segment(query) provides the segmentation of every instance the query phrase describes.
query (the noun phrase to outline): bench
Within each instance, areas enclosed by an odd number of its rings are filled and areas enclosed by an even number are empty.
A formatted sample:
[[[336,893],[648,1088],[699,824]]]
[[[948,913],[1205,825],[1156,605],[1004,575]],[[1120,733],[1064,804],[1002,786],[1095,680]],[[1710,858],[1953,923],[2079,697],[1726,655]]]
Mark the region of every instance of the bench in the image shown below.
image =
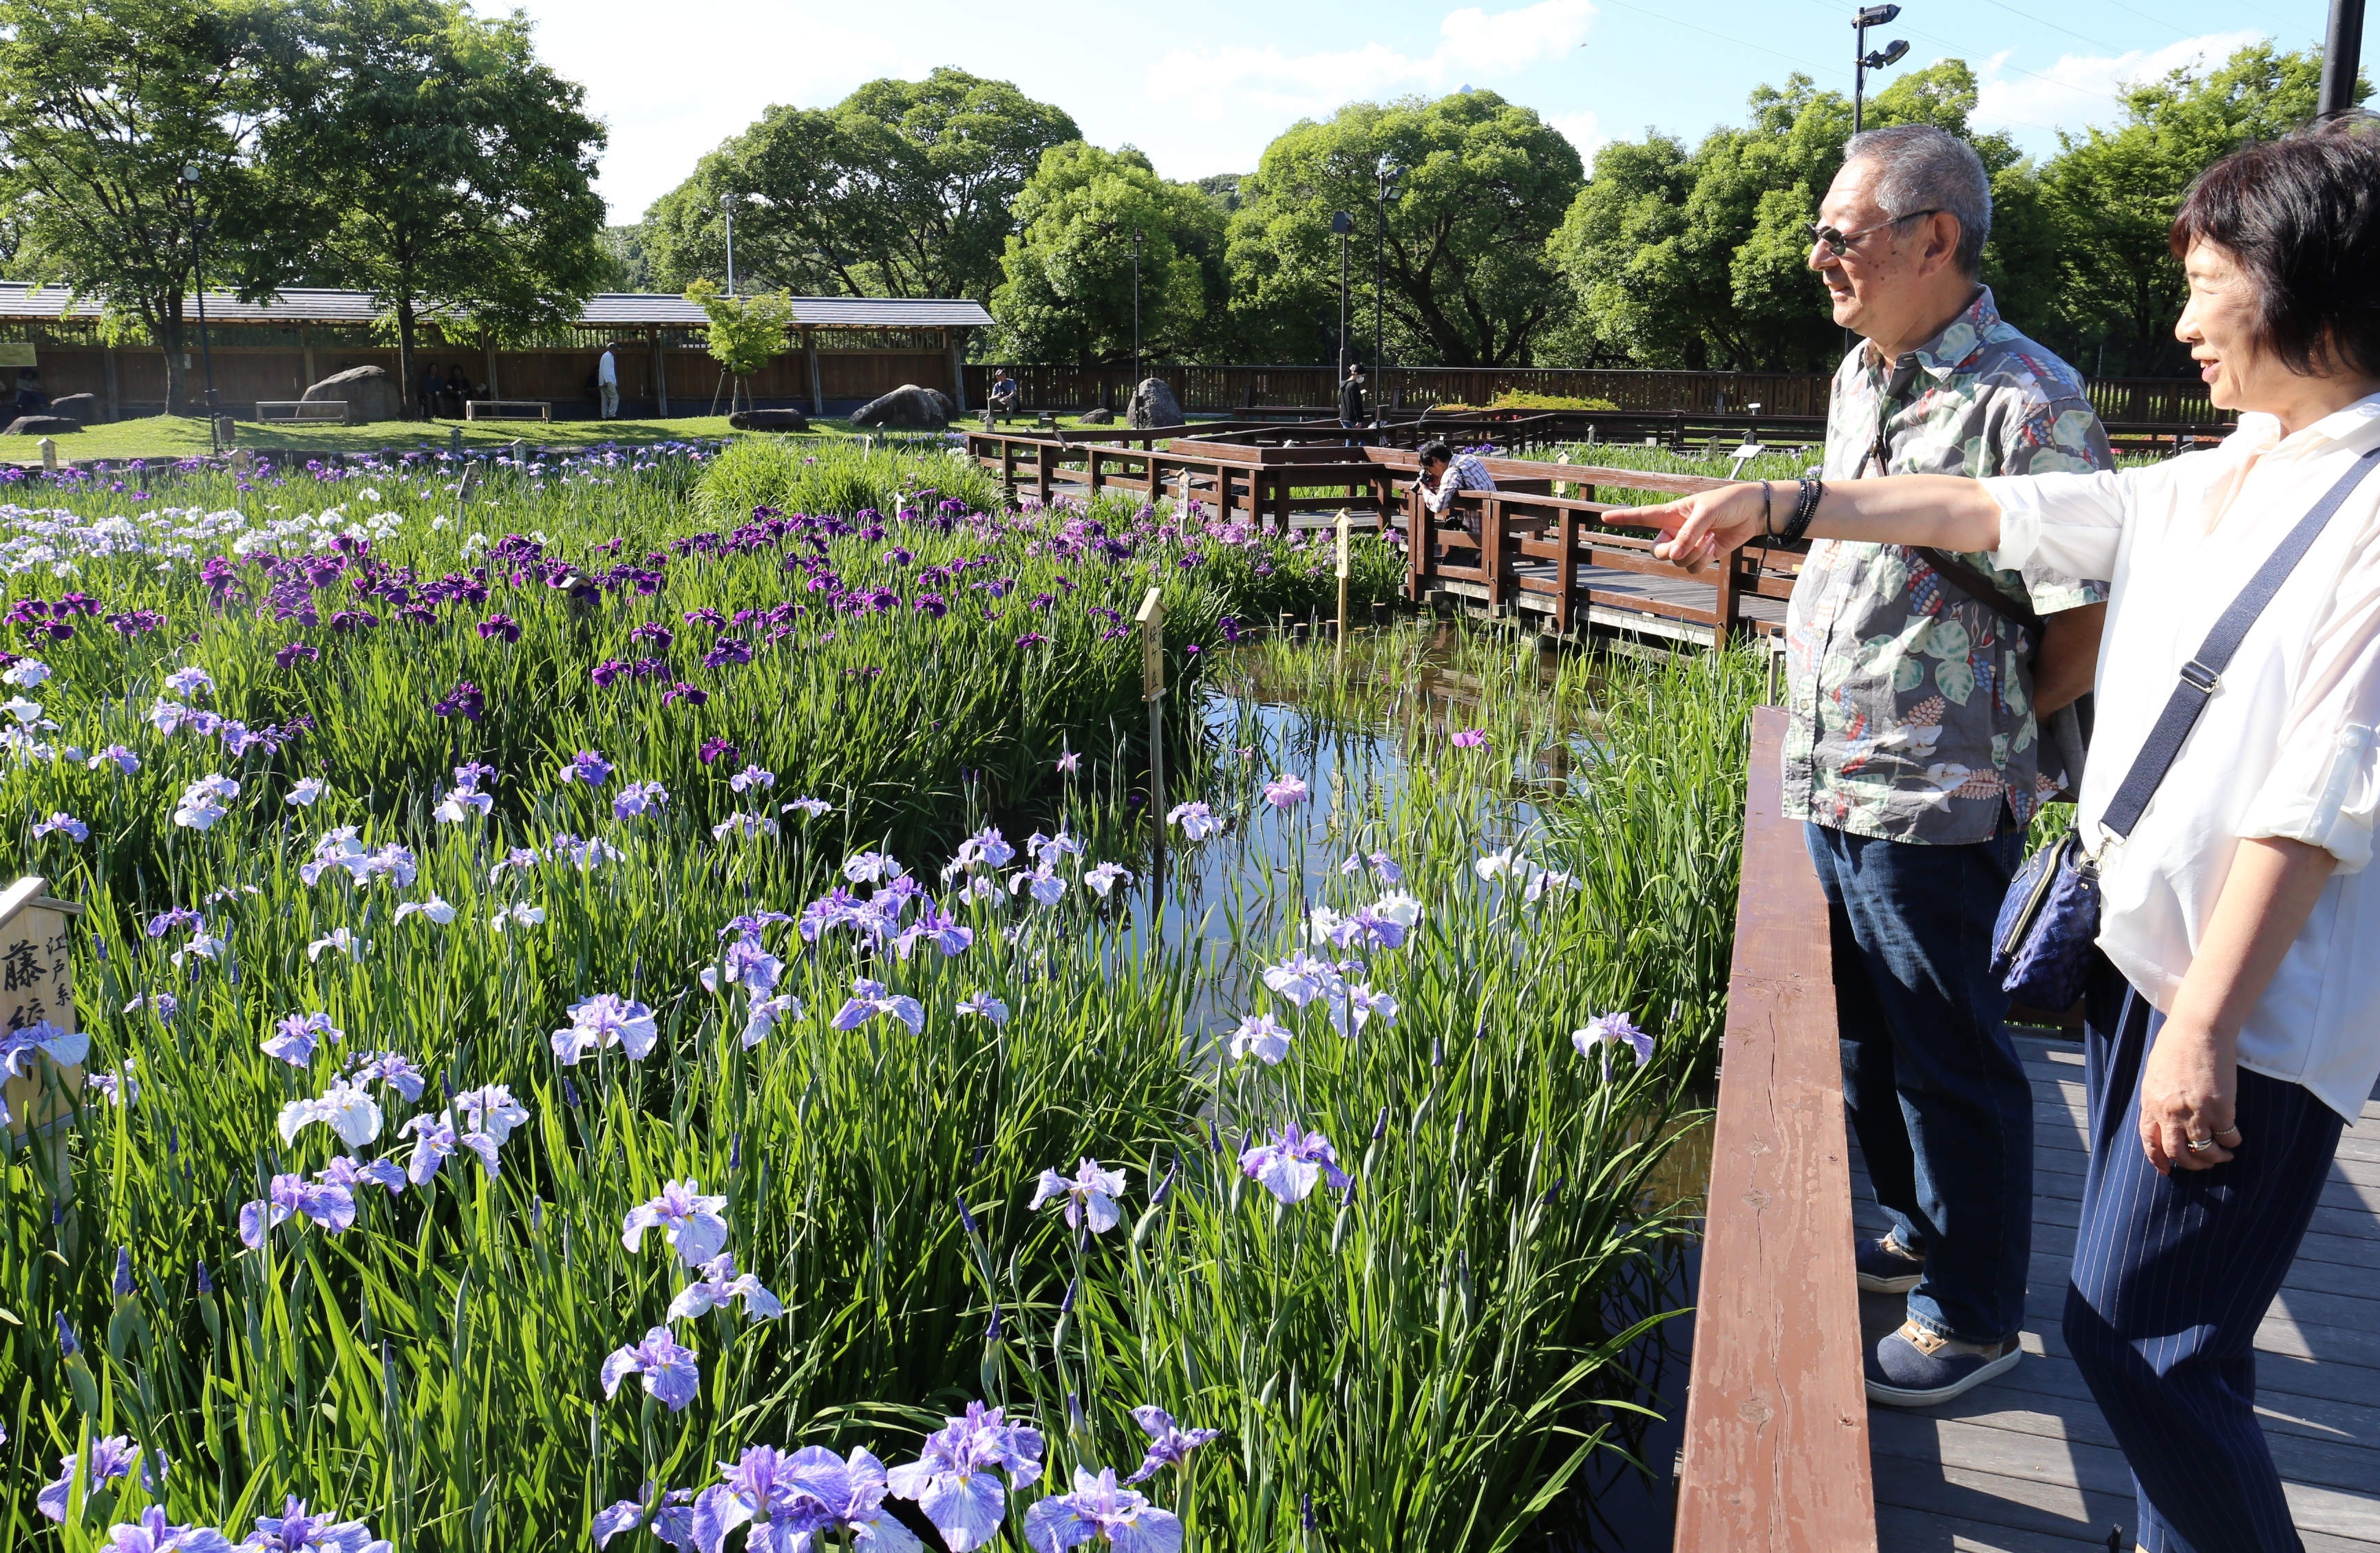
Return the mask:
[[[502,399],[475,399],[467,401],[464,406],[465,419],[470,421],[499,419],[528,419],[552,420],[552,405],[550,401]]]
[[[258,400],[256,409],[258,421],[334,421],[343,425],[355,423],[353,406],[346,400],[328,399],[324,400],[271,401]]]

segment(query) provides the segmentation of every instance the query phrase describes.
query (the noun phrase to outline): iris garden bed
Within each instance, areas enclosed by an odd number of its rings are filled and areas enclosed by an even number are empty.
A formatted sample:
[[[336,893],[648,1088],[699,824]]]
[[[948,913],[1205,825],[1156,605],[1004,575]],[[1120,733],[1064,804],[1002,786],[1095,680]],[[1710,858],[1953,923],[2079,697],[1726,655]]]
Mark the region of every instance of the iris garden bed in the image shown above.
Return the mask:
[[[764,470],[684,451],[494,467],[459,502],[433,461],[184,482],[171,507],[90,489],[0,514],[8,684],[0,802],[12,863],[90,907],[74,963],[92,1083],[59,1183],[38,1150],[12,1158],[0,1226],[0,1417],[14,1486],[0,1546],[93,1547],[142,1518],[320,1547],[791,1546],[797,1533],[868,1546],[1524,1547],[1583,1466],[1638,1438],[1629,1344],[1664,1312],[1654,1270],[1685,1225],[1663,1156],[1707,1067],[1723,974],[1749,662],[1555,664],[1499,637],[1366,632],[1347,652],[1234,640],[1242,621],[1319,607],[1332,583],[1316,550],[1135,507],[1004,513],[956,459],[800,452]],[[1151,584],[1167,597],[1172,789],[1149,795],[1134,608]],[[1366,575],[1393,578],[1394,552],[1365,540]]]

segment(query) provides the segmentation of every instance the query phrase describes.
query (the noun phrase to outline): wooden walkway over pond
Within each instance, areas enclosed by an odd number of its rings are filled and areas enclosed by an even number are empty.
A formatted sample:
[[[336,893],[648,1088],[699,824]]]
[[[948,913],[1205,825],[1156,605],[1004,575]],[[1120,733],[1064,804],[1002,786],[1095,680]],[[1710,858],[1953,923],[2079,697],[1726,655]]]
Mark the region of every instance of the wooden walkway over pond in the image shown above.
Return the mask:
[[[2082,1053],[2077,1042],[2041,1032],[2016,1037],[2034,1089],[2036,1191],[2024,1359],[2014,1371],[1947,1405],[1917,1411],[1867,1406],[1860,1390],[1860,1351],[1903,1319],[1901,1298],[1857,1294],[1850,1256],[1852,1234],[1884,1229],[1843,1120],[1825,911],[1795,824],[1779,812],[1780,711],[1755,712],[1739,907],[1677,1502],[1677,1552],[2092,1553],[2131,1550],[2138,1527],[2129,1474],[2058,1331],[2087,1152]],[[2347,1134],[2307,1240],[2258,1336],[2258,1411],[2309,1553],[2380,1553],[2380,1098]]]

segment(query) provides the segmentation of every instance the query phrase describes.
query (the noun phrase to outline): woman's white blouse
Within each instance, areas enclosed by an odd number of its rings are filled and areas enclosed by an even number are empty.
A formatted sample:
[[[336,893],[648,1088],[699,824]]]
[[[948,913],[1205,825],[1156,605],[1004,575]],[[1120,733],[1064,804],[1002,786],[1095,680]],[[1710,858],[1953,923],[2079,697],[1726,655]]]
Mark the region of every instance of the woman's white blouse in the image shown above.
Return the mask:
[[[2102,852],[2102,947],[2135,988],[2167,1009],[2192,963],[2241,839],[2286,837],[2330,851],[2336,871],[2240,1035],[2240,1062],[2253,1072],[2301,1084],[2351,1122],[2380,1076],[2380,869],[2369,869],[2380,787],[2380,471],[2349,498],[2250,632],[2131,836],[2117,842],[2098,824],[2187,663],[2220,614],[2284,536],[2356,458],[2380,440],[2380,394],[2374,394],[2285,439],[2275,417],[2250,414],[2220,446],[2140,469],[1984,479],[2003,515],[1997,564],[2015,570],[2034,564],[2112,585],[2095,684],[2096,725],[2079,806],[2085,839]]]

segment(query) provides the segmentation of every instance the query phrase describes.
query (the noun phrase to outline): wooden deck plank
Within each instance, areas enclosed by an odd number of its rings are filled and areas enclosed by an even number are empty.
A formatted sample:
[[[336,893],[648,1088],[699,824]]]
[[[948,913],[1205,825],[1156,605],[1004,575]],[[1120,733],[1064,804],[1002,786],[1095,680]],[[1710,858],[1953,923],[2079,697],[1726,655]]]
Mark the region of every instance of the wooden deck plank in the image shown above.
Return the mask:
[[[1743,876],[1765,886],[1741,892],[1725,1033],[1674,1541],[1681,1553],[1724,1548],[1772,1553],[1861,1553],[1876,1548],[1874,1500],[1866,1471],[1868,1414],[1861,1378],[1857,1299],[1844,1225],[1852,1216],[1825,909],[1803,855],[1800,827],[1781,815],[1779,766],[1784,714],[1764,707],[1754,715],[1744,836]]]

